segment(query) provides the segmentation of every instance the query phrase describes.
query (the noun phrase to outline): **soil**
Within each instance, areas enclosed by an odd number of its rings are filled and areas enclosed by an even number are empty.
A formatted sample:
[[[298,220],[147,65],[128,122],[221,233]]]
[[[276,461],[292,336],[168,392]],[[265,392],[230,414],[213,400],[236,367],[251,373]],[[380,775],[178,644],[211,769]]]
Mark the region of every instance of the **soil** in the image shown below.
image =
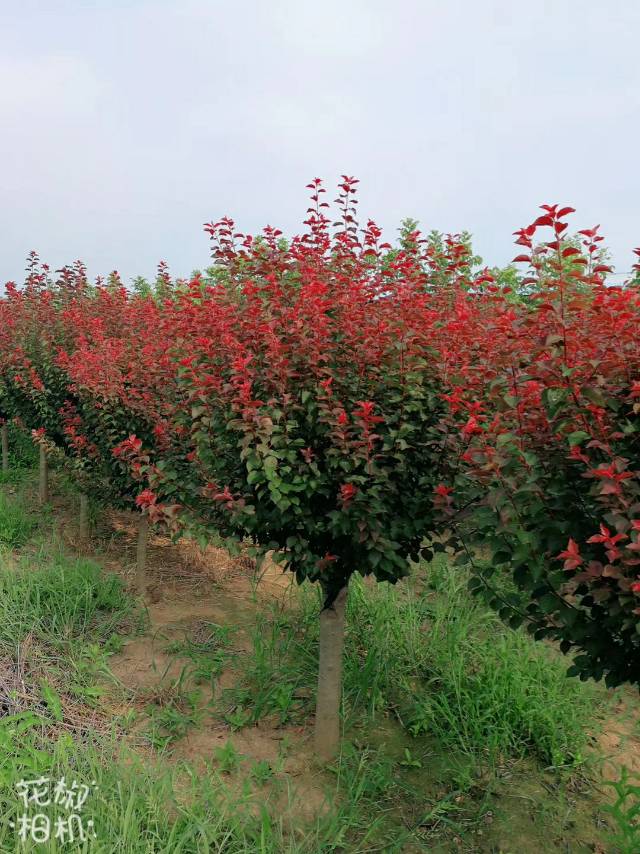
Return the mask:
[[[626,767],[631,773],[640,775],[640,711],[637,693],[628,688],[618,693],[613,708],[603,723],[602,731],[598,738],[598,746],[604,757],[602,768],[602,775],[605,780],[615,780],[619,779],[622,767]]]

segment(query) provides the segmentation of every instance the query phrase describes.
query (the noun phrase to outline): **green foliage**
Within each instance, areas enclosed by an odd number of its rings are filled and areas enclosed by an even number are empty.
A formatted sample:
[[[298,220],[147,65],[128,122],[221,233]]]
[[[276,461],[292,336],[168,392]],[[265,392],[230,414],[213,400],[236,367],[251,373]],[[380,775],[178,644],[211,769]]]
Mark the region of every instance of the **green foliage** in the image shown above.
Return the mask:
[[[113,574],[106,574],[92,561],[57,559],[49,565],[36,570],[26,565],[13,569],[0,568],[0,645],[12,646],[21,643],[29,633],[54,645],[78,641],[88,636],[108,641],[116,627],[131,611],[131,604],[125,592],[122,580]]]
[[[0,492],[0,545],[16,548],[24,544],[38,525],[35,518],[27,509],[22,500],[13,497],[9,500],[4,494]]]
[[[524,631],[506,628],[498,616],[475,599],[468,591],[465,572],[438,561],[421,567],[405,587],[371,586],[356,576],[351,580],[347,610],[344,673],[344,708],[347,725],[352,726],[393,714],[412,737],[427,737],[478,762],[497,762],[500,757],[536,756],[547,765],[579,765],[586,757],[588,728],[597,702],[594,687],[567,678],[563,658],[552,649],[535,643]],[[247,658],[239,685],[225,692],[225,700],[234,710],[229,722],[239,729],[268,715],[283,715],[282,720],[295,720],[306,714],[312,701],[318,638],[317,613],[323,602],[312,588],[303,586],[300,610],[259,615],[256,629],[251,633],[252,655]]]
[[[466,589],[464,578],[446,564],[432,564],[427,573],[425,588],[415,590],[416,597],[391,590],[370,590],[355,584],[349,607],[349,622],[345,679],[347,696],[366,699],[369,710],[395,707],[405,728],[413,735],[431,735],[440,742],[477,757],[538,755],[546,764],[560,765],[579,763],[584,759],[587,744],[585,728],[594,710],[594,691],[566,679],[562,659],[550,649],[538,646],[523,632],[506,629],[495,615],[475,603]]]
[[[623,768],[620,778],[616,781],[606,781],[606,785],[613,788],[616,797],[613,804],[604,807],[605,811],[610,814],[615,824],[616,831],[611,840],[619,854],[636,854],[640,849],[640,780],[635,776],[630,774],[627,768]]]

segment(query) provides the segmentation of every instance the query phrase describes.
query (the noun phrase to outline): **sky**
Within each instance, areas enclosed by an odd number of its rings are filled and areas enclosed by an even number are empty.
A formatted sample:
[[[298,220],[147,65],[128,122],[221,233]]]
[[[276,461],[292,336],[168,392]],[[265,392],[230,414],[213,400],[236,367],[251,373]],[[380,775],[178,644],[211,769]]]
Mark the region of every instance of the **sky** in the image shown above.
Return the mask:
[[[0,0],[0,281],[22,279],[26,253],[34,247],[54,269],[81,257],[93,276],[118,269],[125,278],[153,275],[157,262],[163,259],[180,276],[207,265],[209,254],[202,223],[230,214],[243,232],[256,233],[267,223],[297,234],[306,213],[308,181],[318,175],[332,192],[342,172],[360,178],[360,215],[374,219],[391,239],[404,216],[416,217],[424,230],[472,231],[475,248],[489,264],[505,264],[516,254],[511,232],[532,221],[540,204],[558,202],[576,207],[575,229],[601,224],[618,272],[630,270],[633,247],[640,245],[640,2],[636,0],[539,0],[531,3],[497,0],[185,0],[20,0]]]

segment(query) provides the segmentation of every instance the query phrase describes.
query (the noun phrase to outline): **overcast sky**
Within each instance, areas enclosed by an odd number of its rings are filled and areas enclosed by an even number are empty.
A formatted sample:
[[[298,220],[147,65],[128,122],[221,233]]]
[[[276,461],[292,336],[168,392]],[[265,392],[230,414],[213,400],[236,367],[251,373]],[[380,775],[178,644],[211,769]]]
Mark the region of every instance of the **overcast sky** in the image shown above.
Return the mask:
[[[129,0],[0,1],[0,280],[21,279],[26,253],[33,247],[55,267],[82,257],[93,275],[118,268],[124,276],[152,275],[158,260],[167,259],[174,273],[185,274],[208,263],[208,245],[201,223],[228,213],[243,231],[255,232],[268,223],[295,233],[305,215],[307,181],[317,175],[332,185],[343,171],[361,178],[361,214],[373,218],[392,235],[403,216],[417,217],[424,229],[471,230],[477,251],[490,263],[507,263],[514,255],[511,232],[532,220],[538,204],[558,201],[576,206],[575,228],[602,223],[619,271],[630,270],[632,247],[640,245],[640,2],[636,0],[541,0],[529,3],[495,0]]]

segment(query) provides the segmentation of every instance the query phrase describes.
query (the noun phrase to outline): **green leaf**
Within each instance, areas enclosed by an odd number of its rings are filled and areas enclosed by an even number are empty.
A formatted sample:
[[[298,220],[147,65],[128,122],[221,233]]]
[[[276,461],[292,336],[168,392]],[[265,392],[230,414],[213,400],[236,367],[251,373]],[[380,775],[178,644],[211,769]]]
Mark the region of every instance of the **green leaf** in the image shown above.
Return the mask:
[[[567,436],[570,446],[572,447],[580,444],[584,441],[590,438],[589,434],[582,430],[578,430],[571,433]]]
[[[560,603],[557,597],[551,593],[547,593],[540,598],[538,603],[541,610],[546,614],[552,613],[558,609]]]
[[[41,679],[40,684],[43,698],[47,705],[52,715],[57,722],[61,722],[63,719],[63,713],[62,704],[59,696],[49,682],[44,679]]]

